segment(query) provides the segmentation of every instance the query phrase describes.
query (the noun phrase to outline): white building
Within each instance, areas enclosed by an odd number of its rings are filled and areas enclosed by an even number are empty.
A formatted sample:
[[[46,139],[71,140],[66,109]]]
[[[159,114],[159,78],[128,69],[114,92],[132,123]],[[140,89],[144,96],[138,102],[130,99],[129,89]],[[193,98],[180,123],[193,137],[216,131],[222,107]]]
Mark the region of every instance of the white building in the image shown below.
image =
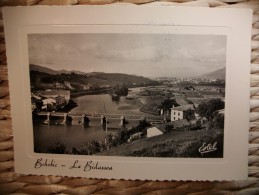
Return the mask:
[[[153,127],[147,129],[147,138],[156,136],[161,135],[165,133],[166,133],[167,129],[166,128],[167,126],[171,126],[171,131],[180,131],[189,130],[191,125],[186,119],[180,119],[182,120],[172,121],[172,122],[157,126]]]
[[[186,104],[188,105],[183,105],[171,108],[171,121],[182,120],[180,119],[185,119],[187,118],[187,114],[193,114],[194,116],[194,105],[192,104]],[[188,112],[190,113],[187,113]]]
[[[147,131],[147,138],[155,136],[160,135],[164,133],[163,130],[162,130],[158,127],[150,127],[152,128],[148,128]]]
[[[52,105],[56,104],[56,100],[52,98],[42,98],[42,104],[43,102],[42,109],[43,110],[47,110],[48,108],[48,106],[54,106]]]

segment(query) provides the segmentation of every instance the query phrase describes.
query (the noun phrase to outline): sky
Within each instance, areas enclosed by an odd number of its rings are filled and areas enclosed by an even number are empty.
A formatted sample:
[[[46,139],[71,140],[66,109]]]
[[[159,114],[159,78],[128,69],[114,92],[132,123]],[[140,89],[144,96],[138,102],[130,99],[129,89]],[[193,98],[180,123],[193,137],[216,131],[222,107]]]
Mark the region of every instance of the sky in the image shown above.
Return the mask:
[[[93,72],[122,73],[142,76],[147,77],[196,77],[225,67],[226,59],[226,36],[222,35],[201,35],[179,34],[135,34],[97,33],[91,34],[28,34],[29,59],[29,63],[38,65],[56,70],[75,70],[88,73]]]

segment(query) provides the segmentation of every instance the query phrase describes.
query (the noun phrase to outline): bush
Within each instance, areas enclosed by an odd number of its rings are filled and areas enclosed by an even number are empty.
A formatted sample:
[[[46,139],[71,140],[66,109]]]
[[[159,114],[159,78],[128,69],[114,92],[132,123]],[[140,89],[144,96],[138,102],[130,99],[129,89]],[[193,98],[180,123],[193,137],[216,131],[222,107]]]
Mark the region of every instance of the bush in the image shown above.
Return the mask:
[[[54,145],[50,146],[47,150],[47,153],[61,154],[65,154],[66,152],[66,146],[60,142],[58,140]]]
[[[104,143],[96,141],[97,140],[92,140],[91,142],[87,143],[87,144],[80,147],[78,149],[74,148],[72,150],[72,154],[87,155],[93,155],[100,152],[104,150],[106,146],[105,145]]]
[[[224,127],[224,115],[222,115],[218,114],[218,116],[217,114],[213,120],[214,124],[214,127],[217,128],[223,129]]]

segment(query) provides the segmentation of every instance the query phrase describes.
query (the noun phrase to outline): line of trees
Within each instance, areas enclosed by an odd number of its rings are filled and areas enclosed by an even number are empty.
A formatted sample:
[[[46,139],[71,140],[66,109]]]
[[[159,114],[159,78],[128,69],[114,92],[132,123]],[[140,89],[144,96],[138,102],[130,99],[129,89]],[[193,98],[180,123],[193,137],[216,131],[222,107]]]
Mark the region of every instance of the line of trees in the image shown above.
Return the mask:
[[[197,113],[202,117],[204,117],[208,119],[208,121],[211,121],[214,115],[215,111],[220,110],[225,108],[225,102],[220,99],[211,99],[211,100],[204,102],[199,105],[197,109]]]
[[[220,129],[224,128],[224,116],[223,114],[219,114],[218,111],[225,108],[225,102],[220,99],[211,99],[211,100],[204,102],[199,105],[197,109],[197,113],[202,117],[205,117],[208,121],[208,129]]]

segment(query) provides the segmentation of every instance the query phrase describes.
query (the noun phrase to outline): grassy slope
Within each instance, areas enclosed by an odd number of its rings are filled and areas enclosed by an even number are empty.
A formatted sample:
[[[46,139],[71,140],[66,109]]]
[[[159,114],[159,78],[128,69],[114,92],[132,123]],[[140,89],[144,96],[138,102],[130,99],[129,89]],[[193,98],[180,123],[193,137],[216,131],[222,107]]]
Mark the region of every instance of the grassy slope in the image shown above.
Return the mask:
[[[116,156],[126,156],[149,157],[222,157],[223,151],[223,130],[211,130],[209,131],[194,131],[174,132],[145,139],[135,141],[131,143],[125,144],[119,147],[110,149],[109,151],[104,151],[99,155]],[[212,144],[217,141],[218,142],[217,147],[217,151],[212,152],[201,155],[198,151],[204,142]]]

